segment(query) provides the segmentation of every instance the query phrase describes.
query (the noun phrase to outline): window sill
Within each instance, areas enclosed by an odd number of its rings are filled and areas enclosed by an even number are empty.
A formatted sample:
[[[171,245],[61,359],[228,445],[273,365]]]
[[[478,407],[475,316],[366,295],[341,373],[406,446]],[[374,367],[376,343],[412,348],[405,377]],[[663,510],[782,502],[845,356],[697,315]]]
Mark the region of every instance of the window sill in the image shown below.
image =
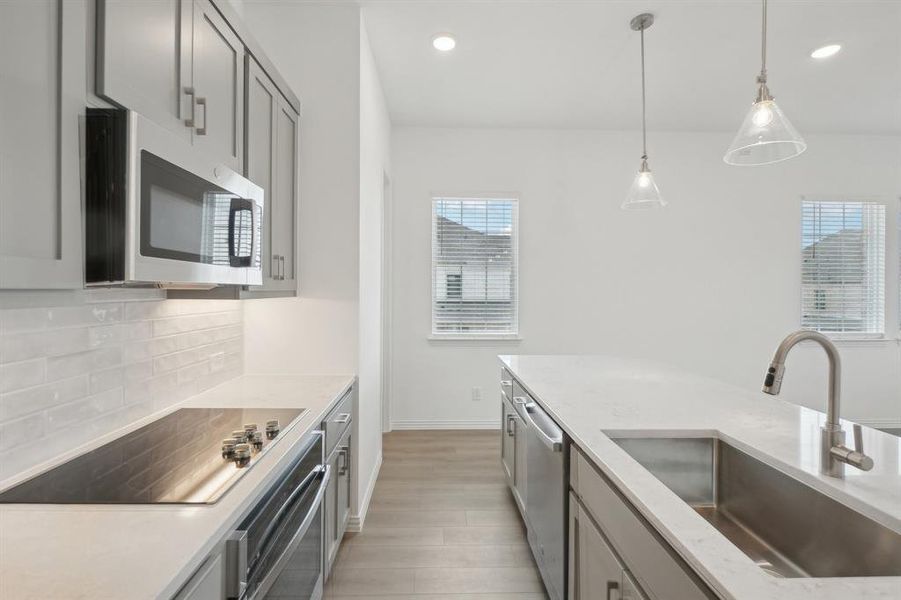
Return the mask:
[[[901,344],[901,338],[890,336],[837,336],[826,333],[827,337],[837,346],[882,346],[890,344]]]
[[[431,342],[442,342],[446,341],[451,342],[457,341],[492,342],[504,342],[517,343],[523,340],[519,334],[472,334],[450,333],[444,334],[430,334],[427,339]]]

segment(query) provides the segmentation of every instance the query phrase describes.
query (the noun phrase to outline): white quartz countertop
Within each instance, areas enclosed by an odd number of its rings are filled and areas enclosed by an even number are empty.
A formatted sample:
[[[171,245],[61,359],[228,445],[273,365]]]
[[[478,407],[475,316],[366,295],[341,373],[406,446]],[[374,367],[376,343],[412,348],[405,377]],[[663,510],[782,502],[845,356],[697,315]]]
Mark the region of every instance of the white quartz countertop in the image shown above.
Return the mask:
[[[844,481],[819,474],[819,428],[825,421],[825,414],[689,373],[661,364],[603,356],[501,356],[501,362],[572,439],[715,592],[724,598],[740,600],[860,600],[901,598],[901,577],[780,579],[767,574],[677,496],[608,437],[605,432],[638,435],[712,436],[719,438],[901,534],[901,438],[864,427],[864,448],[876,463],[872,471],[866,473],[848,466]]]
[[[215,505],[0,505],[0,599],[137,599],[170,598],[200,565],[208,554],[291,459],[290,452],[306,433],[313,429],[356,379],[350,375],[245,375],[227,382],[91,443],[56,461],[61,462],[76,454],[84,453],[181,407],[306,408],[299,420]]]

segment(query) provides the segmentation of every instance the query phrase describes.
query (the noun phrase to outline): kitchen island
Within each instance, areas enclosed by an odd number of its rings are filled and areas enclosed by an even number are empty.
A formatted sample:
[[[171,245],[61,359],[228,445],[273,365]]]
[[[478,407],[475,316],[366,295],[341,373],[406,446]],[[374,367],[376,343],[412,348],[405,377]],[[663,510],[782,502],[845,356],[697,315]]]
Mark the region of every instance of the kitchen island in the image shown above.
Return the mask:
[[[12,504],[0,505],[0,598],[21,599],[53,599],[86,598],[106,600],[172,598],[199,567],[236,522],[291,462],[296,447],[311,430],[318,428],[325,416],[356,382],[354,376],[243,375],[92,442],[35,469],[39,472],[89,451],[175,411],[185,407],[305,408],[298,420],[234,486],[214,504],[204,505],[157,504],[153,505],[66,505]]]
[[[860,577],[777,577],[759,566],[618,443],[623,438],[714,438],[887,528],[890,535],[901,533],[901,439],[866,427],[863,431],[864,446],[876,465],[869,473],[848,467],[844,480],[820,474],[819,429],[826,419],[822,413],[656,363],[601,356],[501,356],[502,366],[520,389],[563,429],[572,441],[570,480],[573,491],[586,487],[586,473],[609,485],[608,503],[621,501],[627,512],[646,525],[662,547],[684,566],[699,591],[697,597],[715,597],[741,600],[901,599],[901,576]],[[668,595],[645,589],[650,598],[689,597],[672,592]],[[617,549],[616,531],[607,531],[600,536]],[[569,556],[570,580],[573,576],[573,556]],[[832,524],[824,520],[819,526],[828,529]],[[640,584],[643,573],[635,572]]]

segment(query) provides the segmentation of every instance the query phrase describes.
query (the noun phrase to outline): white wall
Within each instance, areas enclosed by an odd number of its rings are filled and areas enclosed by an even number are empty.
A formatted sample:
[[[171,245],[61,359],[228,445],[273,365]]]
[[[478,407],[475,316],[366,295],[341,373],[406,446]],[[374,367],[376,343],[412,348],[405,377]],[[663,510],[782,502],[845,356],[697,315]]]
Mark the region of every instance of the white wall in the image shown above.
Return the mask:
[[[165,300],[165,291],[144,289],[101,289],[85,291],[0,291],[0,482],[17,474],[242,373],[242,314],[239,302],[224,300]]]
[[[367,503],[373,489],[381,452],[382,414],[382,264],[384,200],[382,196],[385,178],[390,171],[390,142],[391,126],[378,74],[364,25],[361,19],[360,36],[360,222],[360,266],[359,361],[360,397],[367,399],[359,406],[359,417],[366,427],[360,430],[359,445],[369,450],[359,458],[361,474],[371,473],[373,477],[368,481],[360,480],[361,502]]]
[[[356,373],[357,367],[359,268],[359,10],[352,6],[325,6],[275,2],[244,2],[244,12],[248,26],[301,101],[300,144],[300,194],[298,259],[300,298],[245,301],[247,372]]]
[[[245,301],[247,372],[358,373],[359,387],[354,449],[354,504],[358,515],[364,515],[381,460],[381,307],[382,184],[390,159],[390,121],[358,6],[267,2],[245,2],[244,12],[250,28],[301,100],[299,279],[299,298]]]
[[[894,234],[901,180],[901,140],[895,137],[808,136],[808,152],[784,164],[745,169],[725,166],[721,156],[733,133],[651,133],[651,165],[670,206],[661,212],[625,212],[619,208],[638,166],[640,135],[632,132],[395,128],[392,135],[394,184],[392,278],[393,313],[401,316],[392,326],[392,422],[395,427],[440,426],[497,426],[498,353],[607,353],[661,359],[756,391],[774,347],[786,333],[799,327],[800,194],[857,194],[885,196],[889,204],[890,297],[897,297],[897,244]],[[515,192],[520,195],[520,343],[430,342],[430,193]],[[901,422],[901,350],[895,340],[844,345],[844,416],[885,424]],[[820,408],[825,404],[825,362],[816,347],[798,348],[789,360],[783,398]],[[483,401],[471,401],[472,387],[483,387]],[[889,331],[898,331],[897,315],[889,316]]]

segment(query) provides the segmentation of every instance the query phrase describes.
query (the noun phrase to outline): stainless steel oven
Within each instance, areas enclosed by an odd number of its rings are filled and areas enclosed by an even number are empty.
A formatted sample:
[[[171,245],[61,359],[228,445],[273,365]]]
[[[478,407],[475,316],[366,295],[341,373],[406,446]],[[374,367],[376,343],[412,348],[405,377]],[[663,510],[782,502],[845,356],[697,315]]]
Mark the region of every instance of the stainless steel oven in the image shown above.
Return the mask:
[[[262,188],[222,164],[208,158],[183,138],[130,110],[89,108],[86,116],[85,173],[86,281],[88,285],[154,284],[166,287],[211,287],[222,284],[241,285],[258,285],[262,283],[261,240],[264,201]]]
[[[324,522],[323,517],[323,497],[331,476],[329,466],[324,462],[323,431],[314,431],[302,445],[302,450],[285,473],[264,495],[227,541],[227,598],[242,600],[260,600],[265,598],[285,600],[318,600],[322,597],[324,564],[323,547]]]

